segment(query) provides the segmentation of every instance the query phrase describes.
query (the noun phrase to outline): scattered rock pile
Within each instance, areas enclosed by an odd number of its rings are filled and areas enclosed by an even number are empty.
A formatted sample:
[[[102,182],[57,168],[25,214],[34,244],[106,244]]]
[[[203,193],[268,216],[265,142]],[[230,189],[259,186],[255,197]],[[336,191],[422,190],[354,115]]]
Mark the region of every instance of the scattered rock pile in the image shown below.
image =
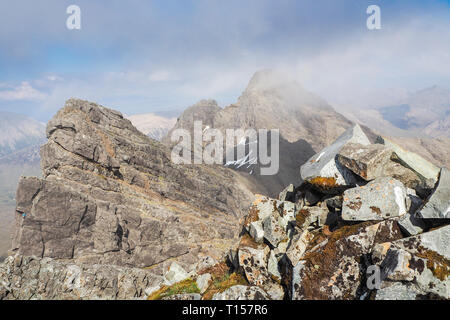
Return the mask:
[[[402,299],[450,298],[450,246],[450,227],[448,223],[450,215],[450,172],[446,168],[439,169],[425,161],[413,162],[418,156],[394,151],[401,147],[382,144],[371,144],[358,125],[348,130],[331,145],[310,159],[301,169],[301,175],[305,182],[297,188],[291,185],[281,192],[278,200],[258,195],[250,210],[244,225],[245,233],[237,250],[235,262],[251,285],[258,286],[272,299]]]

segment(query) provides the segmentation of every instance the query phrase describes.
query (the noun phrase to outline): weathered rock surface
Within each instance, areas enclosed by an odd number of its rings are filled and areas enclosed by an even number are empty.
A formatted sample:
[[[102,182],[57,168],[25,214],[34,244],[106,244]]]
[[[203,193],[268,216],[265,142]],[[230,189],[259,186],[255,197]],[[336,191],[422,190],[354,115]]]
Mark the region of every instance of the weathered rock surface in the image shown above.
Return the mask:
[[[349,189],[344,192],[344,199],[342,211],[342,219],[349,221],[359,221],[382,220],[394,217],[399,217],[406,214],[406,190],[402,183],[392,178],[387,177],[376,179],[364,186]]]
[[[4,263],[0,265],[0,299],[23,300],[59,300],[98,299],[104,300],[121,299],[147,299],[146,289],[157,285],[162,281],[161,276],[155,274],[149,270],[97,264],[92,265],[74,264],[73,260],[56,260],[48,258],[25,257],[18,255],[7,257]]]
[[[423,219],[450,219],[450,171],[444,168],[440,170],[439,179],[435,188],[431,196],[427,200],[422,208],[417,211],[416,215]]]
[[[169,149],[138,131],[120,113],[86,101],[71,99],[47,125],[48,142],[41,148],[41,163],[44,179],[24,178],[20,181],[17,193],[17,210],[12,252],[29,256],[76,259],[81,262],[147,267],[151,266],[166,267],[169,259],[175,259],[184,266],[191,266],[199,256],[206,255],[220,259],[227,248],[237,242],[240,229],[240,220],[246,212],[252,195],[236,173],[221,167],[214,168],[202,165],[176,165],[171,162]]]
[[[434,165],[423,158],[417,154],[409,151],[396,144],[392,141],[384,137],[378,137],[377,142],[386,146],[394,151],[398,158],[396,159],[400,162],[406,167],[408,167],[418,173],[426,179],[430,179],[436,181],[439,172],[439,168]]]
[[[301,166],[300,173],[303,180],[308,182],[317,187],[322,191],[327,191],[336,189],[336,188],[348,186],[354,184],[358,181],[353,173],[338,163],[336,159],[338,154],[344,146],[350,143],[358,143],[362,145],[369,145],[370,142],[358,124],[353,127],[347,130],[331,145],[325,148],[319,153],[310,158],[305,164]]]
[[[423,296],[432,295],[446,299],[450,299],[450,248],[448,244],[450,240],[450,226],[446,226],[415,236],[398,240],[391,242],[381,243],[375,246],[372,255],[373,262],[380,265],[385,275],[384,282],[397,282],[396,289],[404,291],[412,291],[407,288],[414,288],[414,291]],[[382,296],[386,294],[382,292]]]
[[[254,286],[248,286],[238,285],[230,288],[221,293],[217,293],[213,296],[213,300],[269,300],[268,294],[258,287]]]
[[[373,180],[383,175],[384,168],[389,161],[393,152],[392,149],[387,148],[383,145],[377,144],[364,145],[356,143],[348,143],[338,152],[337,159],[339,163],[364,179],[368,181]]]

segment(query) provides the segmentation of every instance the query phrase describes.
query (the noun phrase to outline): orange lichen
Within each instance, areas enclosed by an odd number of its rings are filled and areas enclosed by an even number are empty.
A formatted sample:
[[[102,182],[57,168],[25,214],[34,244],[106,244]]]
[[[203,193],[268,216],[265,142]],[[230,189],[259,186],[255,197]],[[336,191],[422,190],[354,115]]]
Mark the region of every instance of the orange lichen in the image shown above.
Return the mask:
[[[338,187],[341,185],[338,185],[335,178],[331,177],[317,177],[308,181],[310,184],[323,189],[329,189]]]
[[[444,281],[449,276],[450,272],[450,261],[443,256],[432,250],[429,250],[423,247],[419,246],[418,249],[419,253],[415,254],[419,257],[427,260],[427,268],[431,270],[434,276],[438,278],[439,280]]]

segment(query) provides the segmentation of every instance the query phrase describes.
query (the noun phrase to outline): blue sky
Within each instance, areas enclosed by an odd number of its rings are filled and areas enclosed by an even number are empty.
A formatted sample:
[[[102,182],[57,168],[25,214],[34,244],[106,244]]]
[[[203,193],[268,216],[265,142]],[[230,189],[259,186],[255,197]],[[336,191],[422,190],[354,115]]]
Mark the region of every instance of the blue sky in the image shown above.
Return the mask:
[[[203,98],[215,98],[223,107],[237,100],[254,71],[265,68],[277,68],[289,71],[304,87],[320,94],[334,105],[374,105],[383,103],[379,93],[388,90],[401,93],[430,86],[435,84],[450,88],[450,1],[304,0],[254,0],[228,1],[208,0],[122,1],[80,0],[76,1],[52,0],[30,1],[17,0],[0,2],[0,110],[24,113],[43,121],[48,120],[71,96],[88,99],[130,114],[183,109]],[[366,28],[366,9],[372,3],[381,7],[382,30],[370,31]],[[81,7],[81,30],[67,30],[66,25],[66,9],[71,3]]]

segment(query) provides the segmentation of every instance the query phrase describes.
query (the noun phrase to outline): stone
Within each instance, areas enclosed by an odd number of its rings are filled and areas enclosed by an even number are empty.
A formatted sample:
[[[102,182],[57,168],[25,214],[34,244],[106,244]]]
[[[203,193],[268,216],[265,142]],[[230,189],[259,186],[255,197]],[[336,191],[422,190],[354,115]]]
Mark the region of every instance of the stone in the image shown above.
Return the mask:
[[[212,300],[269,300],[269,295],[264,291],[260,288],[256,286],[249,286],[237,285],[233,286],[222,292],[214,294]]]
[[[380,289],[376,293],[375,300],[416,300],[418,293],[414,288],[414,286],[410,284],[404,284],[396,282],[390,285]]]
[[[288,248],[286,252],[286,256],[292,266],[295,266],[298,262],[303,256],[309,243],[312,239],[313,237],[312,235],[309,231],[305,230],[300,234],[294,235],[293,239],[291,240],[291,244]]]
[[[287,235],[284,229],[279,222],[280,216],[276,210],[273,214],[266,218],[262,223],[264,231],[264,237],[270,245],[274,248],[276,248],[280,242],[287,239]]]
[[[424,205],[416,212],[416,217],[419,217],[423,219],[450,219],[450,172],[447,168],[442,168],[439,175],[439,178],[434,190],[429,198],[426,200]]]
[[[291,184],[285,188],[282,192],[280,192],[278,199],[283,202],[286,201],[295,202],[295,189],[293,184]]]
[[[400,227],[405,233],[406,235],[411,236],[419,234],[423,232],[427,229],[427,225],[423,219],[417,218],[412,214],[408,213],[402,217],[398,220],[398,223]]]
[[[272,278],[276,280],[277,281],[281,281],[282,276],[281,275],[278,266],[278,259],[276,258],[274,250],[271,250],[268,259],[268,267],[267,265],[268,272]]]
[[[402,183],[392,178],[386,177],[376,179],[364,186],[349,189],[344,192],[344,198],[342,210],[342,219],[348,221],[376,221],[406,215],[406,189]]]
[[[239,248],[238,254],[240,267],[242,268],[245,274],[246,278],[251,285],[261,286],[270,279],[267,267],[270,250],[267,246],[262,246],[258,248],[244,247]]]
[[[263,243],[264,239],[264,232],[263,225],[261,221],[253,221],[255,222],[251,222],[249,228],[249,233],[252,238],[258,243]]]
[[[373,180],[379,177],[383,176],[384,167],[390,161],[393,150],[386,147],[380,144],[363,145],[355,143],[348,143],[340,150],[337,156],[337,160],[340,164],[367,181]]]
[[[422,295],[434,295],[446,299],[450,299],[450,248],[448,244],[450,240],[450,227],[448,225],[437,229],[414,236],[389,242],[381,243],[374,246],[372,254],[372,261],[381,267],[382,272],[385,276],[382,280],[390,281],[405,282],[409,282],[415,286]]]
[[[175,262],[173,262],[170,266],[169,270],[168,271],[164,276],[165,280],[165,284],[169,286],[187,279],[190,277],[190,274],[185,271],[180,265]]]
[[[361,273],[365,266],[363,257],[371,252],[373,245],[401,237],[400,232],[395,229],[395,224],[388,221],[384,221],[374,224],[367,222],[356,225],[343,227],[335,231],[323,241],[322,245],[318,246],[308,247],[300,260],[292,265],[292,273],[290,277],[291,299],[296,300],[313,299],[317,300],[342,299],[348,300],[358,299],[358,288],[362,280]]]
[[[200,275],[197,278],[196,282],[197,286],[199,289],[201,294],[203,294],[208,288],[212,279],[211,274],[207,273]]]
[[[426,179],[431,179],[434,181],[436,181],[439,172],[439,168],[432,164],[415,153],[406,150],[401,147],[390,140],[384,137],[377,137],[377,143],[382,144],[394,151],[397,159],[397,161],[401,162],[405,167],[410,168],[419,174]]]
[[[331,198],[326,199],[325,202],[329,207],[336,209],[340,209],[342,208],[343,200],[343,196],[341,195],[337,196],[335,196]]]
[[[351,171],[340,165],[336,160],[337,155],[344,146],[349,143],[358,143],[362,145],[370,145],[370,142],[358,124],[354,126],[346,131],[332,144],[324,149],[319,153],[310,158],[306,163],[301,166],[300,171],[301,177],[303,180],[308,182],[323,192],[335,192],[336,190],[340,190],[344,187],[355,184],[358,180]]]

